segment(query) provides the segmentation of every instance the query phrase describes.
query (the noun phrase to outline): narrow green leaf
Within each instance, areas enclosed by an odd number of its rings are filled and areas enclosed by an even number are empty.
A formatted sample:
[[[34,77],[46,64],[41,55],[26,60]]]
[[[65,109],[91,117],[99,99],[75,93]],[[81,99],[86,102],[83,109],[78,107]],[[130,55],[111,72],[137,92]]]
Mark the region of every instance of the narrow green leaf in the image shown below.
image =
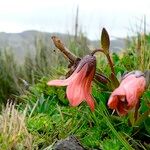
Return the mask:
[[[133,150],[133,149],[129,142],[128,141],[121,133],[117,132],[117,130],[116,130],[111,122],[110,117],[104,104],[103,103],[102,101],[101,103],[101,109],[99,109],[101,114],[103,115],[103,119],[104,118],[106,123],[110,129],[122,144],[124,147],[125,148],[128,150]]]

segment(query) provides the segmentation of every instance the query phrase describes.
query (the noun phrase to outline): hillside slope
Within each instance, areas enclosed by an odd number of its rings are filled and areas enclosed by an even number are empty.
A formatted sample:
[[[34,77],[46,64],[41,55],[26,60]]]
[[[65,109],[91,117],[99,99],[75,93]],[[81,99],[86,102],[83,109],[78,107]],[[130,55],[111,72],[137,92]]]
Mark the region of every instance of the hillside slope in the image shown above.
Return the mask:
[[[19,33],[7,33],[1,32],[0,35],[0,50],[2,50],[6,49],[12,51],[15,55],[17,59],[17,60],[22,61],[26,53],[29,52],[34,55],[36,47],[37,41],[40,39],[42,39],[43,44],[48,48],[52,48],[53,46],[53,44],[51,40],[50,39],[51,36],[54,35],[58,36],[67,46],[69,42],[73,37],[72,35],[56,33],[41,32],[33,30],[28,30],[30,31],[26,31]],[[114,51],[117,52],[124,48],[125,48],[125,39],[121,39],[121,38],[119,39],[111,40],[111,45],[110,49],[114,52]],[[99,47],[99,41],[91,41],[87,39],[89,46],[90,47],[94,48]]]

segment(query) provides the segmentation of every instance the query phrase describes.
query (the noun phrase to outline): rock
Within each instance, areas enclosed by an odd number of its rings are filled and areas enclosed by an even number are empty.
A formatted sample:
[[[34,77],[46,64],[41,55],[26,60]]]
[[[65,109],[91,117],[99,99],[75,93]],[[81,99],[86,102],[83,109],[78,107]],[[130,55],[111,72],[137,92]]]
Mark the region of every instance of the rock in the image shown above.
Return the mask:
[[[83,146],[82,146],[78,140],[78,139],[73,136],[69,136],[69,137],[63,140],[58,141],[54,146],[54,150],[85,150]]]

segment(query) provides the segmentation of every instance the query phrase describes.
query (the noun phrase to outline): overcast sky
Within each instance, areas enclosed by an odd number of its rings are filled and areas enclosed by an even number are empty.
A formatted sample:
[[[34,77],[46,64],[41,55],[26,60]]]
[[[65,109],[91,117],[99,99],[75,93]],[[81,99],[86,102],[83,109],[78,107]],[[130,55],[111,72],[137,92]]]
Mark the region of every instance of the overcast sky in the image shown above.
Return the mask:
[[[99,39],[100,31],[104,26],[112,37],[124,37],[142,29],[139,28],[143,26],[143,19],[144,14],[146,16],[147,30],[148,32],[150,28],[150,0],[0,0],[0,32],[20,32],[33,29],[48,32],[53,32],[70,33],[70,34],[74,33],[74,27],[75,17],[77,6],[79,6],[79,25],[83,32],[91,39]]]

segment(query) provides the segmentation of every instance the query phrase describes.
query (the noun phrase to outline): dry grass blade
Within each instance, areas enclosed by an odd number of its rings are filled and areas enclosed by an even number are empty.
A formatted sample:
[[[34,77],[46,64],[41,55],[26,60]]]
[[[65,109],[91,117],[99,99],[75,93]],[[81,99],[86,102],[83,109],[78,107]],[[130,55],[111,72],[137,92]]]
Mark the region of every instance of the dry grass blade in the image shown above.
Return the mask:
[[[25,109],[23,113],[18,112],[15,108],[15,105],[11,103],[7,103],[5,110],[4,108],[1,115],[0,116],[0,145],[1,149],[21,149],[28,149],[28,150],[32,149],[32,138],[30,134],[28,132],[25,123],[25,117],[27,109]]]

